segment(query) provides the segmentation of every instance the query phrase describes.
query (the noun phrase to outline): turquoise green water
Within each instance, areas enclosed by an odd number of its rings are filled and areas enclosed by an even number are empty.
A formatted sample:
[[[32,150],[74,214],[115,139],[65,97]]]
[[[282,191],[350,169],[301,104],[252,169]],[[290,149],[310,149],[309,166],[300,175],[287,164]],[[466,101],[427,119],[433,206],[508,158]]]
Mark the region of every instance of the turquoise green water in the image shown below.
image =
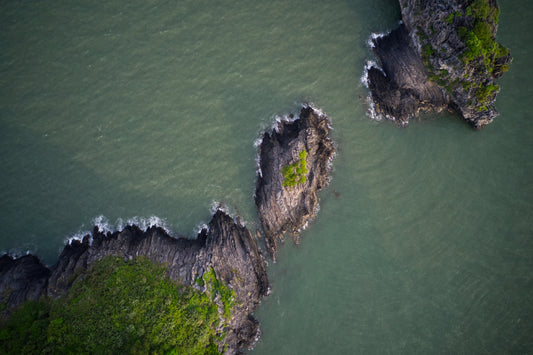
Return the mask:
[[[94,219],[104,215],[111,225],[158,216],[173,232],[192,237],[196,225],[209,220],[212,201],[223,202],[242,217],[253,231],[258,225],[252,197],[255,181],[255,140],[277,115],[297,110],[301,102],[312,101],[331,117],[338,149],[331,185],[321,192],[321,210],[298,247],[286,242],[276,263],[268,266],[273,289],[256,313],[262,324],[263,335],[253,354],[396,353],[486,353],[525,352],[533,348],[533,195],[532,172],[533,126],[529,109],[533,34],[529,31],[533,4],[499,1],[502,8],[499,37],[516,58],[510,71],[499,81],[502,89],[496,104],[502,115],[481,132],[475,132],[450,114],[430,115],[402,130],[389,122],[374,122],[365,115],[366,90],[359,81],[365,61],[372,56],[365,43],[370,33],[394,28],[400,16],[394,0],[364,1],[218,1],[115,1],[102,4],[86,1],[3,2],[0,6],[0,164],[1,226],[0,249],[18,253],[31,250],[53,264],[66,239],[91,227]]]

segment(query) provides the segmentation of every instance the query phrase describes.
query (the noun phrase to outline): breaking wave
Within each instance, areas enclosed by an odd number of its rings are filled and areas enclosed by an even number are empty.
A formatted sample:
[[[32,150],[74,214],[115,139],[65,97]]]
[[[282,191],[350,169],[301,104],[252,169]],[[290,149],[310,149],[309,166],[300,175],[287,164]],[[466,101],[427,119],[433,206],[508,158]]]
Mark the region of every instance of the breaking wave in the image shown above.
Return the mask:
[[[143,217],[135,216],[125,220],[119,217],[113,224],[106,216],[101,215],[94,218],[91,223],[95,227],[102,233],[106,234],[109,233],[113,233],[117,231],[122,231],[125,227],[134,225],[143,231],[147,231],[150,227],[158,227],[163,229],[168,235],[173,236],[172,232],[168,227],[165,220],[157,216]],[[74,241],[82,241],[85,236],[89,237],[89,243],[92,244],[92,230],[79,229],[81,230],[67,237],[65,241],[68,246],[70,244]]]
[[[389,31],[380,33],[371,33],[366,43],[370,48],[374,48],[375,46],[375,41],[380,38],[384,37],[390,34],[391,33],[390,29]]]

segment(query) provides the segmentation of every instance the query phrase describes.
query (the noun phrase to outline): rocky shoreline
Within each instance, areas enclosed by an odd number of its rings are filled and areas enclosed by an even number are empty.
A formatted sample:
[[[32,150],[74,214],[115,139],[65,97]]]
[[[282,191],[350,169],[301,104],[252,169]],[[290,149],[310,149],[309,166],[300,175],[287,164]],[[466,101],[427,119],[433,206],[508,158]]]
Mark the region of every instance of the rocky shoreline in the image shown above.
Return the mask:
[[[367,69],[369,88],[375,114],[405,125],[422,111],[441,111],[445,109],[458,114],[476,130],[492,122],[498,113],[495,107],[495,101],[499,88],[493,81],[502,76],[512,61],[509,51],[495,40],[498,24],[499,8],[495,0],[455,0],[444,2],[436,0],[425,1],[417,0],[399,0],[402,17],[402,21],[398,28],[386,35],[370,41],[381,67],[372,66]]]
[[[153,227],[143,230],[136,226],[127,226],[122,231],[104,232],[97,227],[80,240],[72,240],[63,249],[56,264],[49,268],[42,264],[38,257],[31,254],[18,258],[7,255],[0,256],[0,300],[5,306],[0,314],[5,320],[20,305],[27,301],[37,301],[43,298],[53,299],[66,295],[76,280],[84,275],[94,263],[108,256],[117,256],[129,261],[141,255],[156,263],[165,265],[170,278],[180,284],[200,288],[196,281],[212,268],[217,278],[235,292],[235,304],[231,312],[231,319],[224,329],[225,338],[218,348],[226,354],[236,354],[252,347],[260,336],[259,323],[251,316],[263,297],[269,293],[269,283],[266,271],[266,262],[256,240],[247,228],[240,223],[239,217],[233,218],[219,208],[214,214],[209,224],[200,231],[195,239],[171,237],[163,228]],[[285,232],[296,233],[315,215],[318,204],[317,192],[329,182],[330,163],[335,151],[329,135],[331,121],[323,114],[305,104],[296,120],[279,122],[273,132],[264,134],[259,150],[261,172],[258,177],[256,188],[256,202],[268,252],[275,261],[278,240],[282,240]],[[305,164],[306,170],[301,183],[291,187],[284,186],[283,166],[291,164],[301,151],[306,151]]]
[[[14,259],[8,255],[0,257],[0,293],[7,304],[4,316],[12,309],[28,300],[36,301],[43,297],[57,298],[67,293],[76,279],[85,273],[93,263],[107,256],[117,256],[130,259],[140,256],[148,257],[151,261],[166,265],[170,278],[182,284],[190,286],[209,269],[213,269],[217,277],[235,292],[235,306],[231,312],[231,322],[225,332],[224,346],[226,354],[233,354],[252,346],[258,336],[259,324],[252,316],[262,297],[269,293],[269,285],[263,257],[252,234],[223,211],[217,210],[206,228],[200,231],[196,239],[178,238],[171,237],[162,228],[152,227],[144,231],[135,226],[128,226],[122,231],[103,233],[96,226],[93,233],[84,237],[81,241],[75,240],[65,246],[56,264],[50,268],[43,265],[36,256],[29,255]]]

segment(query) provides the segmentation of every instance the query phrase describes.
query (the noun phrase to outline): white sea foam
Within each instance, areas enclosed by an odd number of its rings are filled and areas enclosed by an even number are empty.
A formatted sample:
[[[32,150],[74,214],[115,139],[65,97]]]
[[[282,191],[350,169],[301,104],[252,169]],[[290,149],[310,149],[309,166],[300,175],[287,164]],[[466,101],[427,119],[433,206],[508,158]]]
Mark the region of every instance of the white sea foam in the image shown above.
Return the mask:
[[[0,251],[0,255],[8,254],[6,255],[8,255],[15,260],[20,258],[26,255],[32,254],[35,255],[31,250],[32,249],[26,249],[14,248],[16,249],[4,250]]]
[[[113,232],[116,230],[114,226],[110,224],[109,220],[105,217],[105,216],[102,215],[95,217],[92,222],[93,225],[97,227],[100,232],[105,233],[109,232]]]
[[[319,117],[328,117],[324,111],[312,102],[310,102],[302,104],[302,107],[308,106],[312,108],[315,112],[316,113],[317,113]]]
[[[105,234],[123,230],[127,226],[136,226],[143,231],[145,231],[152,227],[162,228],[167,234],[172,235],[172,232],[167,225],[166,220],[156,216],[144,217],[135,216],[128,219],[124,221],[122,218],[118,218],[115,223],[111,223],[107,217],[101,215],[93,219],[92,224],[97,227],[100,232]],[[74,239],[79,237],[74,236],[69,238]],[[85,233],[84,231],[79,233]]]
[[[256,173],[257,173],[259,177],[263,177],[262,172],[260,161],[259,155],[258,153],[255,159],[256,165]]]
[[[383,70],[375,61],[371,60],[367,60],[364,67],[363,73],[360,80],[363,85],[368,89],[369,87],[369,83],[368,72],[371,68],[375,68],[381,71],[385,75],[386,75]],[[366,99],[367,111],[367,115],[372,119],[376,121],[380,121],[384,118],[388,118],[377,113],[374,102],[370,93],[369,93]]]
[[[92,245],[93,237],[92,238],[92,233],[89,231],[83,231],[81,230],[76,233],[66,238],[65,243],[67,245],[71,245],[73,241],[77,241],[81,242],[82,241],[84,237],[88,236],[89,238],[89,244]]]
[[[372,33],[367,41],[367,45],[371,48],[374,48],[375,46],[375,40],[386,36],[391,33],[390,29],[389,31],[380,33]]]
[[[254,146],[256,149],[255,164],[256,162],[256,173],[261,177],[263,176],[262,173],[261,165],[260,160],[260,153],[259,148],[262,142],[262,137],[263,135],[261,133],[261,137],[256,139],[254,142]]]
[[[235,224],[245,227],[246,226],[246,222],[242,220],[238,213],[236,211],[230,210],[230,209],[226,204],[213,200],[211,204],[211,206],[210,211],[213,216],[219,210],[223,212],[230,217],[231,217]]]
[[[369,87],[368,71],[373,67],[379,70],[385,75],[386,75],[382,68],[374,61],[372,60],[367,60],[364,67],[363,73],[361,77],[360,81],[366,88],[370,88]]]
[[[195,226],[194,231],[196,237],[201,231],[205,229],[208,233],[210,229],[209,227],[206,223],[202,222]]]
[[[263,133],[262,131],[260,137],[256,138],[254,141],[253,145],[255,148],[259,148],[262,142],[263,138]]]
[[[115,224],[115,226],[116,230],[120,230],[119,231],[124,229],[125,225],[125,224],[122,218],[118,218]]]
[[[145,231],[152,227],[158,227],[163,229],[169,235],[173,235],[171,230],[167,226],[165,220],[156,216],[152,216],[147,218],[135,216],[124,221],[122,218],[118,218],[115,223],[111,223],[108,218],[103,215],[95,217],[92,221],[92,225],[96,227],[100,233],[106,234],[109,233],[113,233],[117,231],[122,231],[127,226],[131,226],[135,225],[143,231]],[[87,230],[82,226],[79,231],[65,238],[65,244],[70,245],[74,241],[82,241],[84,237],[89,236],[89,244],[92,245],[93,239],[92,231]]]
[[[375,108],[375,104],[370,94],[369,94],[366,99],[367,109],[367,115],[373,120],[377,121],[381,121],[383,118],[382,116],[378,114]]]
[[[289,123],[293,122],[299,118],[299,116],[295,114],[296,115],[290,114],[285,114],[283,115],[275,115],[274,118],[274,122],[271,130],[279,133],[279,128],[281,123]]]
[[[297,230],[298,233],[300,233],[305,230],[306,230],[309,225],[309,222],[311,221],[307,220],[302,227]],[[300,236],[297,237],[300,238]]]
[[[335,159],[337,154],[336,152],[337,148],[333,153],[331,157],[328,159],[326,167],[328,172],[331,172],[333,168],[333,162]],[[331,175],[330,173],[328,179],[331,180]]]
[[[148,230],[149,228],[156,227],[162,228],[167,234],[171,235],[171,232],[167,226],[166,221],[159,217],[155,216],[151,216],[147,218],[135,216],[131,218],[126,221],[126,225],[130,226],[135,225],[144,231]]]
[[[215,200],[214,199],[211,203],[210,210],[211,215],[213,215],[219,210],[227,214],[229,214],[227,205],[226,205]]]

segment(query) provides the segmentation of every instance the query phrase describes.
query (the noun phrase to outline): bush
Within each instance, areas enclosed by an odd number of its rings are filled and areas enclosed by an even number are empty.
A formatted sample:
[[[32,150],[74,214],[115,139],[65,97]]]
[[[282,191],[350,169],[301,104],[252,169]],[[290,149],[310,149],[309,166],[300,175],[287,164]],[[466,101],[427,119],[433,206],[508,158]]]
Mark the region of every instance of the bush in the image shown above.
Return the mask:
[[[445,22],[448,24],[452,24],[454,18],[454,14],[452,13],[450,14],[446,17]]]
[[[288,187],[293,187],[306,181],[306,175],[308,174],[308,170],[306,166],[306,162],[307,152],[304,150],[299,153],[299,159],[295,163],[282,167],[282,173],[284,177],[283,186]]]
[[[497,92],[499,89],[498,85],[493,84],[489,85],[480,87],[475,90],[475,94],[478,99],[481,103],[485,103],[488,98],[493,94]]]
[[[498,21],[499,13],[499,8],[491,6],[488,0],[474,0],[471,5],[467,7],[465,14],[473,19],[474,25],[470,30],[463,26],[458,29],[458,34],[467,47],[461,58],[465,64],[466,64],[480,57],[485,69],[490,73],[495,72],[497,60],[509,56],[509,50],[497,42],[493,36],[493,28]]]

